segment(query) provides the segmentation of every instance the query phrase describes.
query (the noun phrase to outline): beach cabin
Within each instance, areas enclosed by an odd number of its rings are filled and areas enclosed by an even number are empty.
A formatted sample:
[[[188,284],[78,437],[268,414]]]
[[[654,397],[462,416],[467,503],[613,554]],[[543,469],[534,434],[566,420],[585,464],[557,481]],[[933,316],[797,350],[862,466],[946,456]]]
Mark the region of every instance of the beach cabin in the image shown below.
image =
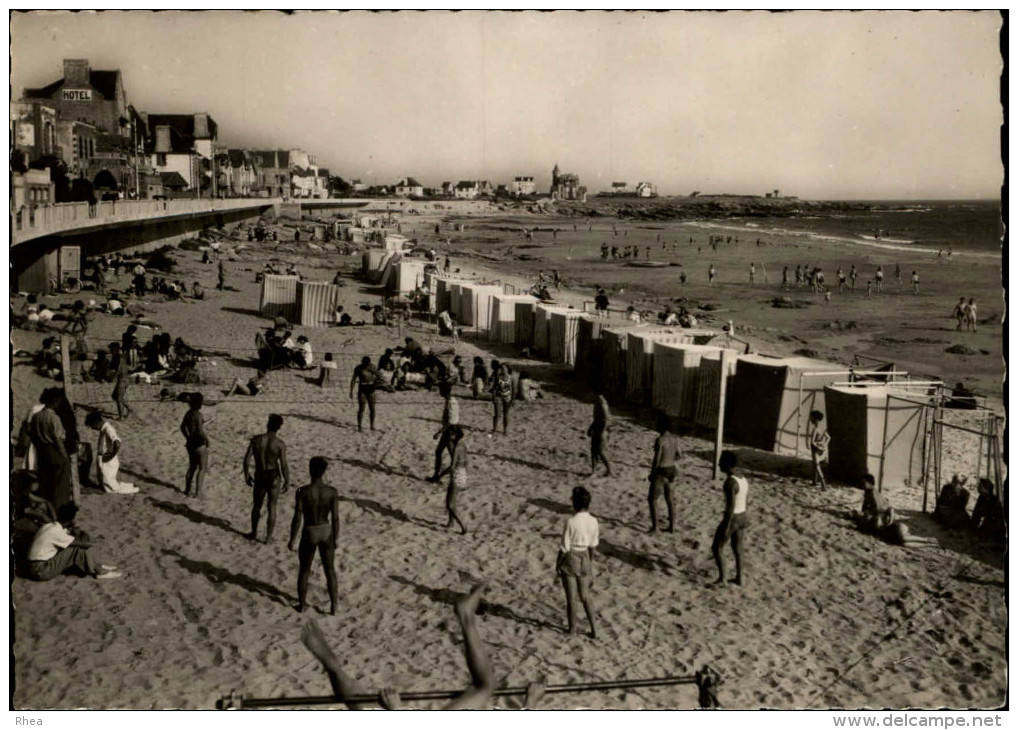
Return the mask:
[[[403,295],[411,293],[419,286],[423,284],[426,261],[422,259],[415,259],[402,256],[394,265],[393,274],[389,288],[389,293],[397,295]]]
[[[487,332],[490,322],[491,298],[503,292],[502,286],[498,285],[469,283],[462,286],[460,295],[461,299],[462,318],[458,320],[465,326],[473,327],[477,332]]]
[[[626,351],[626,396],[632,403],[645,404],[650,403],[653,378],[654,343],[696,344],[698,340],[702,343],[711,339],[714,335],[713,331],[686,329],[679,327],[659,327],[651,325],[643,325],[629,329]]]
[[[838,384],[825,387],[826,421],[830,438],[830,473],[833,478],[854,485],[860,484],[863,476],[868,473],[875,477],[880,488],[889,486],[918,485],[922,477],[922,452],[930,396],[914,391],[906,391],[893,385],[873,384]]]
[[[393,234],[386,234],[384,238],[384,249],[396,253],[400,253],[404,250],[405,246],[409,241],[405,236]]]
[[[554,363],[574,365],[575,359],[578,323],[582,316],[582,311],[575,310],[555,311],[550,312],[548,336],[549,340],[549,359]]]
[[[700,362],[698,383],[696,391],[696,406],[693,420],[695,426],[707,429],[716,429],[718,424],[720,395],[723,381],[726,387],[726,393],[730,393],[738,359],[738,351],[723,348],[718,356],[704,355]]]
[[[515,302],[515,319],[516,323],[515,328],[515,343],[519,348],[532,347],[534,343],[534,336],[535,318],[537,303],[536,299],[520,301]]]
[[[603,326],[607,324],[607,318],[585,314],[577,322],[576,352],[574,366],[575,371],[581,371],[593,364],[600,365],[600,333]]]
[[[289,275],[264,274],[262,281],[260,295],[259,310],[263,316],[270,317],[282,316],[291,322],[297,321],[299,314],[297,304],[297,288],[300,277]]]
[[[651,405],[670,416],[691,422],[695,420],[700,380],[700,367],[703,359],[711,357],[721,361],[724,348],[670,341],[653,341],[652,357]],[[728,360],[733,361],[736,355],[735,351],[729,351]]]
[[[300,281],[297,285],[297,309],[299,313],[299,323],[304,326],[313,327],[322,327],[331,325],[334,321],[334,315],[339,299],[339,287],[327,282],[306,282]]]
[[[362,269],[365,274],[381,270],[386,255],[386,251],[379,248],[371,248],[364,251],[362,255]]]
[[[628,333],[640,325],[633,323],[621,323],[613,325],[602,325],[600,332],[602,366],[601,371],[601,387],[606,395],[613,398],[625,398],[626,381]]]
[[[490,340],[506,344],[516,344],[516,318],[517,304],[531,302],[536,303],[536,299],[530,295],[520,295],[498,294],[491,297],[490,320],[488,336]]]
[[[570,311],[569,308],[561,306],[544,304],[537,304],[534,317],[534,341],[533,346],[536,352],[544,356],[548,356],[550,347],[549,342],[550,317],[553,312],[565,312]]]
[[[804,357],[776,357],[760,354],[740,355],[729,395],[726,425],[740,444],[785,454],[802,454],[805,447],[805,436],[809,413],[813,410],[825,411],[824,387],[848,378],[846,366]]]

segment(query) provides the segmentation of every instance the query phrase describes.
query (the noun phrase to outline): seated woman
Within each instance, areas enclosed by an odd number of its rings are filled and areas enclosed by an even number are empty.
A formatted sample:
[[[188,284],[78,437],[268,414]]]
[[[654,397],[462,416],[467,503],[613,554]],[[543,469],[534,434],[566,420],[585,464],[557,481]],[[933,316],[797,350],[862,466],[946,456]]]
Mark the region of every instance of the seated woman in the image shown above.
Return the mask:
[[[879,537],[892,545],[905,546],[937,545],[938,541],[931,537],[922,537],[911,535],[906,525],[897,519],[893,509],[876,487],[874,478],[870,473],[863,477],[864,499],[861,511],[853,514],[858,527],[862,531]]]
[[[952,478],[951,482],[943,486],[937,498],[935,510],[933,514],[934,519],[947,528],[951,529],[967,525],[970,521],[966,508],[970,495],[969,491],[963,487],[968,478],[962,478],[955,474]]]
[[[101,350],[96,353],[96,357],[88,371],[87,375],[91,382],[111,382],[116,374],[111,369],[111,363],[107,351]]]
[[[204,290],[200,283],[196,281],[197,282],[193,282],[191,295],[193,299],[200,300],[204,300]]]
[[[291,365],[301,369],[309,369],[313,367],[314,358],[312,348],[306,336],[299,336],[296,345],[292,350],[291,359]]]
[[[1003,544],[1006,540],[1006,529],[1005,514],[999,498],[996,496],[993,481],[982,477],[977,485],[979,494],[971,518],[971,527],[978,532],[985,541],[996,545]]]
[[[376,305],[372,311],[372,323],[375,325],[386,325],[386,318],[385,313],[380,305]]]
[[[543,399],[543,393],[539,385],[529,374],[524,371],[519,374],[518,390],[517,394],[519,399],[525,402],[533,402],[539,399]]]
[[[60,379],[62,372],[62,363],[60,347],[55,338],[50,337],[43,340],[42,347],[36,358],[36,364],[38,372],[43,375],[56,379]]]
[[[227,392],[225,396],[229,397],[235,393],[247,396],[253,396],[263,392],[267,385],[266,378],[266,371],[258,369],[255,376],[244,383],[241,378],[236,378]]]

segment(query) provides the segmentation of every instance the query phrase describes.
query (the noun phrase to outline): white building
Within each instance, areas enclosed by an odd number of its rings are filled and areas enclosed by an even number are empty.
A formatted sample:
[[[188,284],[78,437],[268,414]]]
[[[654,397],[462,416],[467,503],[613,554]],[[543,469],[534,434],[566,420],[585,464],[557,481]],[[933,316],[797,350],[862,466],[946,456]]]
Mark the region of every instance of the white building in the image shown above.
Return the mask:
[[[648,198],[656,195],[656,190],[653,184],[646,182],[639,182],[636,186],[635,191],[638,197]]]
[[[516,197],[527,195],[532,195],[536,193],[536,185],[534,176],[515,176],[509,187],[509,194]]]
[[[423,197],[424,193],[424,188],[414,177],[406,177],[401,179],[394,187],[396,196],[409,197]]]

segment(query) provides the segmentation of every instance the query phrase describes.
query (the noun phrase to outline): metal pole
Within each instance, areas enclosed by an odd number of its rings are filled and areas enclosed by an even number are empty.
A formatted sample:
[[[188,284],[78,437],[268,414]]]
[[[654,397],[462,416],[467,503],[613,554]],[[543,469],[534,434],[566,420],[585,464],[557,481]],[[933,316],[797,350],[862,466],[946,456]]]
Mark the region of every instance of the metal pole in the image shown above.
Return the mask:
[[[796,428],[795,451],[795,457],[799,459],[799,453],[801,436],[802,418],[803,388],[803,378],[805,377],[805,373],[800,373],[798,389],[798,399]]]
[[[886,441],[887,439],[889,415],[890,396],[885,396],[883,433],[882,436],[880,460],[877,485],[879,490],[883,492],[883,479],[885,458],[887,445]]]
[[[713,478],[717,479],[719,475],[719,462],[723,446],[723,442],[726,402],[728,361],[734,357],[734,351],[724,349],[720,351],[721,368],[718,407],[717,424],[715,434],[715,443],[713,469]]]
[[[356,704],[379,703],[380,695],[352,695],[341,700],[334,695],[300,697],[258,698],[247,698],[235,695],[225,696],[216,702],[216,709],[252,709],[272,707],[289,707],[315,705]],[[544,688],[545,694],[551,694],[586,691],[602,691],[696,684],[698,678],[694,675],[645,679],[608,681],[569,685],[551,685]],[[400,693],[400,701],[423,701],[452,699],[462,694],[463,690],[440,690]],[[505,696],[524,695],[528,692],[526,687],[494,689],[493,695],[499,697]]]

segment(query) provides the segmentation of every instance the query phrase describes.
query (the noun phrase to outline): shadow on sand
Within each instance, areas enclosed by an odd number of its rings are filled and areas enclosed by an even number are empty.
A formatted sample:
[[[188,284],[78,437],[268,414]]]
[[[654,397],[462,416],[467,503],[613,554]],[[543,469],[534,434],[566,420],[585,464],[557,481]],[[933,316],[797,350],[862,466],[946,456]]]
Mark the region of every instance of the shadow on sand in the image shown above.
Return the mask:
[[[482,599],[477,611],[479,615],[489,614],[496,617],[513,621],[522,625],[562,632],[562,627],[543,620],[520,615],[509,607]],[[417,594],[427,597],[433,602],[446,604],[452,606],[467,594],[444,588],[439,589],[433,588],[414,582],[410,579],[390,573],[389,578],[395,582],[412,587]]]
[[[203,576],[212,583],[220,583],[234,585],[250,592],[278,603],[288,608],[293,606],[295,599],[272,585],[263,581],[244,574],[236,574],[207,562],[186,558],[174,550],[164,549],[163,554],[175,558],[182,568],[194,574]]]
[[[198,511],[185,504],[154,499],[149,496],[148,501],[154,506],[166,512],[183,517],[194,523],[215,527],[246,538],[247,535],[234,527],[225,519],[214,517]]]

